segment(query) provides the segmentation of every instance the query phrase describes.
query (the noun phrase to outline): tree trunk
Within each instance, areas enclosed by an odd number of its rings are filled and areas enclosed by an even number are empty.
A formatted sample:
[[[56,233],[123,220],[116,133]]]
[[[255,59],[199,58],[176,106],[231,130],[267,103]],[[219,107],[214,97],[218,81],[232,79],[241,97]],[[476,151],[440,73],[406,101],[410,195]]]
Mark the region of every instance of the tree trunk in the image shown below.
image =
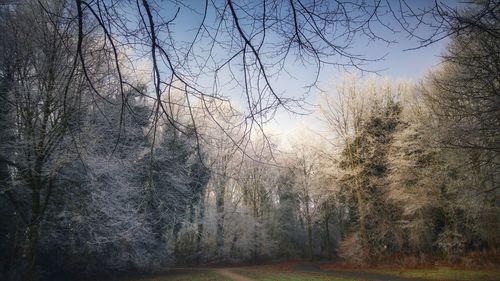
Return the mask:
[[[12,229],[8,230],[13,234],[10,238],[9,245],[11,245],[10,250],[10,255],[7,263],[6,263],[3,271],[9,276],[10,273],[11,275],[11,270],[13,267],[15,263],[19,258],[21,256],[20,253],[21,250],[19,246],[19,240],[21,240],[21,245],[22,243],[24,225],[22,225],[22,223],[19,219],[15,218],[15,225],[13,231]]]
[[[325,239],[327,251],[327,256],[330,260],[332,256],[331,253],[331,243],[330,239],[329,224],[329,216],[325,216],[325,221],[324,219],[325,227]]]
[[[308,241],[308,249],[309,259],[312,260],[313,260],[313,254],[312,235],[312,220],[310,212],[309,201],[309,195],[307,195],[306,198],[306,205],[305,203],[306,211],[306,218]]]
[[[357,204],[359,220],[359,229],[360,239],[362,250],[362,256],[363,260],[367,260],[369,252],[366,228],[365,219],[365,213],[363,196],[362,195],[359,184],[357,184],[356,192],[357,200]]]
[[[217,188],[216,197],[216,207],[217,219],[216,238],[217,254],[217,258],[220,259],[223,257],[224,241],[224,206],[225,184],[225,180],[222,180]]]
[[[230,250],[229,253],[230,256],[234,256],[233,255],[236,251],[236,243],[238,239],[239,236],[237,232],[233,237],[231,244]]]
[[[256,262],[258,257],[259,249],[259,244],[258,246],[259,240],[258,230],[259,232],[258,226],[259,222],[260,224],[259,217],[257,197],[257,192],[254,188],[253,192],[252,201],[253,215],[254,219],[253,236],[253,258],[254,262]]]
[[[253,259],[255,263],[257,261],[259,249],[258,244],[258,231],[257,220],[254,224],[253,235],[254,236],[253,239]]]
[[[178,235],[181,229],[182,225],[181,221],[177,218],[173,228],[174,252],[174,256],[178,256],[179,251],[178,247],[179,247]],[[161,241],[164,242],[166,241]],[[163,235],[162,236],[163,238]]]
[[[40,212],[40,192],[36,186],[32,189],[32,209],[31,220],[30,224],[28,228],[28,236],[27,234],[28,242],[27,265],[24,280],[27,281],[32,281],[34,278],[35,271],[37,250],[38,246],[39,234]]]
[[[201,196],[202,196],[200,200],[200,206],[198,223],[197,230],[196,253],[196,263],[200,265],[202,253],[201,252],[202,248],[201,244],[204,230],[205,208],[205,193],[203,192]]]
[[[256,262],[259,254],[259,229],[258,224],[260,223],[259,220],[258,212],[256,202],[257,204],[255,197],[254,200],[254,216],[255,222],[254,220],[253,239],[253,258],[254,262]]]
[[[308,241],[308,245],[309,259],[312,260],[313,260],[313,253],[312,236],[312,231],[311,220],[309,217],[307,220],[307,227]]]

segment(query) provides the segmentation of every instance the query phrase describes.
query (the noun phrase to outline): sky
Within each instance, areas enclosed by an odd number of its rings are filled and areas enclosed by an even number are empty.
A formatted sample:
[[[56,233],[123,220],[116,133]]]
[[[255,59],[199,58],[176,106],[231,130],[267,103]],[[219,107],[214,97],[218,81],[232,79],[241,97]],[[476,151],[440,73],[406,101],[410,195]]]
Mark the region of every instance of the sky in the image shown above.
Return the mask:
[[[398,43],[389,45],[382,43],[373,43],[368,46],[361,44],[355,45],[355,50],[374,58],[384,56],[384,59],[367,64],[365,67],[369,69],[378,70],[374,73],[362,73],[354,69],[350,72],[347,72],[343,69],[330,68],[323,71],[320,76],[319,84],[319,88],[328,92],[334,91],[333,87],[337,81],[341,80],[346,74],[353,73],[357,75],[362,79],[371,76],[377,76],[381,78],[386,78],[392,81],[409,80],[417,82],[425,77],[429,70],[440,64],[440,57],[445,49],[448,40],[439,41],[426,47],[413,50],[405,50],[417,46],[416,42],[410,40],[404,36],[397,36]],[[299,132],[304,133],[308,129],[319,130],[323,129],[317,116],[313,113],[309,115],[295,115],[280,111],[270,125],[273,131],[282,138],[285,146],[288,146],[287,139],[292,138]],[[311,91],[306,100],[311,105],[307,108],[313,110],[318,101],[318,96],[319,90]],[[290,89],[292,92],[297,90]]]
[[[351,53],[362,54],[369,59],[384,58],[373,62],[369,62],[362,68],[375,71],[375,75],[388,78],[392,80],[412,80],[417,81],[425,76],[429,69],[439,64],[440,56],[445,48],[446,40],[442,40],[428,46],[413,50],[404,51],[407,49],[417,47],[419,42],[408,38],[407,34],[391,32],[381,26],[374,26],[375,31],[383,37],[396,42],[389,44],[379,41],[374,42],[366,40],[366,38],[356,38],[350,50]],[[172,29],[176,40],[191,41],[194,36],[197,25],[201,23],[204,1],[183,1],[178,7],[179,11],[177,17],[172,25]],[[306,91],[304,86],[314,81],[314,70],[303,65],[292,65],[287,69],[293,76],[280,75],[280,78],[273,81],[273,86],[277,92],[293,97],[302,97]],[[280,109],[268,126],[274,134],[280,135],[285,139],[308,127],[318,129],[319,121],[315,115],[295,115]],[[318,84],[321,90],[331,91],[336,81],[345,75],[346,69],[340,69],[333,67],[325,67],[320,74]],[[228,87],[227,92],[233,104],[238,108],[245,108],[246,101],[242,93]],[[319,89],[313,89],[305,96],[306,108],[305,112],[313,112],[318,97]],[[178,9],[170,5],[162,9],[162,16],[166,19],[171,19]],[[427,5],[432,5],[435,0],[421,0],[410,3],[417,9]],[[394,18],[386,17],[385,24],[393,27],[399,25]],[[214,20],[209,13],[206,21],[207,25]],[[216,53],[221,56],[230,56],[230,53]],[[356,68],[347,69],[347,71],[357,73]],[[358,73],[362,79],[369,73]],[[426,30],[420,30],[421,34],[425,34]],[[456,1],[447,1],[448,5]],[[398,2],[389,0],[390,4]]]
[[[362,68],[376,71],[372,73],[368,72],[363,73],[355,69],[346,70],[333,67],[324,69],[320,75],[318,83],[319,88],[310,92],[306,99],[308,109],[314,112],[308,115],[294,115],[284,111],[279,111],[269,126],[275,134],[279,136],[280,142],[284,149],[289,148],[290,143],[297,140],[297,134],[302,135],[307,134],[309,130],[318,131],[324,131],[324,127],[317,114],[314,114],[315,106],[318,102],[320,90],[333,93],[336,82],[341,80],[347,74],[355,74],[362,79],[374,76],[393,81],[409,80],[416,82],[424,78],[431,69],[439,65],[443,53],[448,43],[446,38],[425,47],[413,49],[419,45],[417,41],[402,33],[396,34],[391,33],[386,37],[393,39],[394,43],[389,44],[382,42],[370,42],[360,39],[353,44],[351,52],[364,54],[368,58],[374,59],[383,57],[383,59],[368,63]],[[288,89],[293,95],[298,96],[303,92],[297,85],[302,81],[281,81],[279,87]],[[299,76],[305,81],[310,81],[312,75],[307,74],[311,72],[304,68]],[[390,21],[389,24],[396,25],[395,21]]]

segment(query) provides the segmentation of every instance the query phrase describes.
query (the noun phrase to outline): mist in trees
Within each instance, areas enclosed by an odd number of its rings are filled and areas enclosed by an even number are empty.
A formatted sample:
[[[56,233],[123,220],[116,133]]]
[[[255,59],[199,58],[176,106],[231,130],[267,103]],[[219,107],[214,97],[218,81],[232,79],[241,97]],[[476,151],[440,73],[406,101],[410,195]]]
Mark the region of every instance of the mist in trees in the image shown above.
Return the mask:
[[[383,5],[362,5],[356,1],[345,2],[260,1],[253,7],[230,1],[204,3],[201,23],[192,41],[178,43],[170,26],[180,14],[161,14],[161,3],[150,1],[9,1],[0,4],[0,276],[2,280],[53,280],[134,272],[147,272],[171,266],[269,262],[289,260],[341,259],[352,264],[393,263],[415,265],[432,261],[481,264],[498,262],[499,237],[499,151],[500,141],[499,4],[495,1],[477,1],[457,10],[437,5],[420,10],[411,10],[404,0],[398,11],[389,1]],[[318,71],[326,65],[363,69],[364,58],[347,51],[358,33],[372,40],[385,40],[369,23],[385,26],[382,15],[393,15],[401,30],[410,34],[422,48],[445,37],[450,39],[440,64],[416,81],[396,81],[373,76],[347,74],[332,87],[321,91],[313,114],[321,125],[321,130],[303,129],[284,148],[282,136],[275,135],[267,123],[280,108],[294,112],[304,109],[301,100],[284,95],[274,86],[282,70],[286,73],[289,55],[306,64],[313,62]],[[433,27],[427,37],[418,33],[418,25]],[[243,107],[224,90],[241,94]],[[342,25],[344,32],[338,35],[332,25]],[[428,16],[434,16],[439,24],[428,24]],[[307,89],[314,92],[315,80]],[[215,28],[207,22],[215,18]],[[121,13],[132,15],[126,20]]]

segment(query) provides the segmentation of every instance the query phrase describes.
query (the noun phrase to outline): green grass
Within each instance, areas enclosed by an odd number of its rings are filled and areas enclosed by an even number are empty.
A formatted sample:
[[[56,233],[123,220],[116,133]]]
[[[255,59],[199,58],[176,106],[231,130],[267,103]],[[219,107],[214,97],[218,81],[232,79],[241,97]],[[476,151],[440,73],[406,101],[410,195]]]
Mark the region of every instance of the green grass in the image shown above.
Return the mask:
[[[437,280],[478,281],[500,281],[500,270],[464,270],[448,268],[442,268],[432,269],[364,269],[359,269],[360,272],[368,272],[411,278],[418,278],[428,280]],[[363,279],[341,278],[330,275],[319,273],[297,272],[271,269],[258,267],[251,267],[247,268],[235,268],[230,271],[257,281],[325,281],[329,280],[334,281],[358,281]],[[123,281],[231,281],[232,279],[222,276],[215,271],[209,270],[183,270],[170,271],[147,276],[132,278],[119,279]],[[351,272],[357,270],[347,270]]]
[[[434,269],[414,269],[392,270],[374,270],[373,272],[395,275],[403,277],[418,278],[432,280],[446,280],[469,281],[500,281],[500,271],[488,270],[463,270],[447,268],[438,268]]]
[[[214,272],[208,271],[199,270],[190,272],[181,271],[183,272],[177,271],[169,272],[152,276],[136,278],[132,279],[128,279],[125,281],[231,281],[231,280],[218,274]]]
[[[254,279],[257,281],[358,281],[358,279],[335,278],[329,275],[318,273],[306,273],[298,272],[282,271],[266,270],[262,271],[252,270],[232,270],[236,273]]]

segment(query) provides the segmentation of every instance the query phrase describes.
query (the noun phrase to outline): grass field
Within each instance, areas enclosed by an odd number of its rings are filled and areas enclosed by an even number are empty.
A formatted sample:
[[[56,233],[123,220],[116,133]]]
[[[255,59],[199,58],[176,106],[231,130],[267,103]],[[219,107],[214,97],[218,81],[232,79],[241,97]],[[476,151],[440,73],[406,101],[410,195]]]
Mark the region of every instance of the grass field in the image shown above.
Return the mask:
[[[248,266],[248,267],[212,269],[191,269],[174,270],[143,277],[128,278],[120,279],[120,281],[232,281],[328,281],[353,281],[368,280],[375,275],[379,275],[379,281],[381,274],[386,276],[390,275],[394,276],[400,280],[404,278],[418,278],[424,280],[438,280],[449,281],[453,280],[462,281],[500,281],[500,270],[468,270],[448,268],[420,269],[347,269],[326,269],[321,272],[307,272],[297,271],[293,268],[288,268],[284,269],[276,266]],[[337,273],[347,272],[354,273],[350,278],[334,275]]]
[[[196,270],[191,272],[183,271],[177,271],[169,272],[162,274],[157,274],[150,276],[137,278],[133,278],[122,280],[125,281],[232,281],[232,279],[227,278],[220,275],[213,271]]]
[[[244,277],[251,279],[249,280],[262,281],[358,281],[362,279],[353,279],[337,278],[332,276],[319,273],[308,273],[285,271],[268,270],[246,269],[235,269],[230,271]],[[233,279],[225,277],[215,271],[195,271],[191,272],[170,272],[153,276],[134,278],[127,278],[122,281],[238,281],[238,279]]]
[[[469,281],[496,281],[500,280],[500,270],[467,270],[447,268],[437,268],[433,269],[412,269],[390,270],[370,270],[370,272],[381,273],[410,278],[418,278],[430,280],[446,280]]]
[[[338,278],[330,275],[318,273],[308,273],[287,271],[265,270],[235,270],[234,272],[257,281],[320,281],[357,281],[361,279],[354,279]]]

